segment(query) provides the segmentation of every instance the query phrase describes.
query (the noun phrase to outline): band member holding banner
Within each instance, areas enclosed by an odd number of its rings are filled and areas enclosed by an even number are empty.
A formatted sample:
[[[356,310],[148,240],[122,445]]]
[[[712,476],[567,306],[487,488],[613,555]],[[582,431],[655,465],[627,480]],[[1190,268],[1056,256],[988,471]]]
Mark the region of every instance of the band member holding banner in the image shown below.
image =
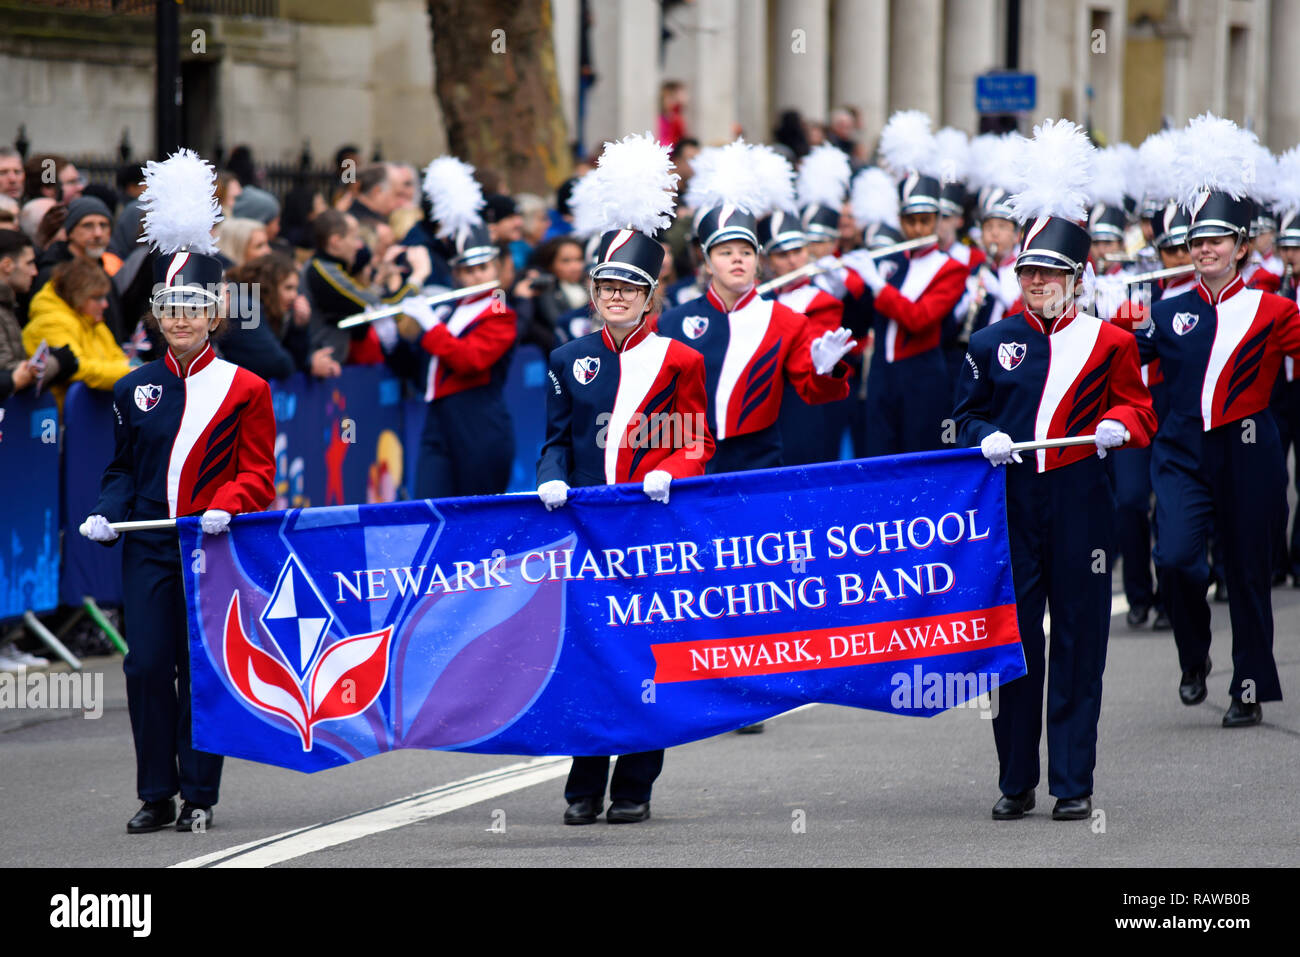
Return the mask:
[[[1006,466],[1008,525],[1019,629],[1027,667],[1027,677],[1002,686],[994,725],[1001,795],[992,812],[994,821],[1020,818],[1035,806],[1044,693],[1044,607],[1049,605],[1052,618],[1051,654],[1047,675],[1048,790],[1056,797],[1053,820],[1083,819],[1090,816],[1102,682],[1111,608],[1110,557],[1115,505],[1103,457],[1108,449],[1148,443],[1156,425],[1150,397],[1140,379],[1137,348],[1133,335],[1081,311],[1076,298],[1092,274],[1085,270],[1091,239],[1083,221],[1091,146],[1075,123],[1047,120],[1024,146],[1019,163],[1023,188],[1011,199],[1011,211],[1027,223],[1016,265],[1026,309],[972,335],[958,389],[955,413],[961,444],[978,445],[993,466]],[[1013,443],[1063,439],[1076,436],[1088,443],[1037,448],[1025,461]]]
[[[488,287],[432,309],[418,298],[406,299],[407,313],[421,326],[420,345],[430,358],[425,377],[425,399],[428,405],[416,476],[418,498],[437,498],[504,493],[510,482],[515,446],[513,423],[503,395],[509,356],[516,337],[516,313],[505,305],[503,293]],[[485,202],[471,166],[447,155],[434,160],[425,171],[424,187],[439,226],[438,236],[452,244],[450,262],[457,287],[485,287],[498,279],[498,251],[478,211]]]
[[[1186,235],[1199,280],[1190,292],[1153,304],[1151,322],[1139,342],[1144,358],[1160,358],[1170,406],[1153,447],[1152,475],[1157,499],[1158,540],[1154,557],[1174,631],[1182,675],[1178,695],[1187,706],[1205,700],[1211,639],[1206,541],[1211,526],[1223,539],[1233,644],[1233,673],[1223,727],[1250,726],[1262,721],[1261,702],[1282,700],[1281,684],[1272,651],[1271,548],[1277,502],[1286,478],[1278,430],[1267,405],[1284,356],[1300,357],[1300,320],[1295,302],[1245,286],[1239,270],[1251,251],[1248,235],[1254,205],[1246,192],[1256,152],[1256,136],[1208,113],[1192,120],[1187,129],[1187,149],[1178,168],[1181,200],[1192,216]]]
[[[143,198],[144,237],[159,249],[151,308],[168,346],[165,356],[124,376],[114,387],[115,454],[103,477],[99,501],[79,530],[85,537],[108,544],[119,536],[110,523],[200,515],[204,535],[224,534],[234,514],[266,509],[274,499],[275,465],[273,451],[276,428],[269,387],[261,378],[216,356],[209,338],[221,330],[222,268],[210,235],[218,214],[213,168],[187,149],[160,163],[147,163]],[[128,834],[154,832],[175,822],[177,830],[204,830],[212,825],[223,759],[191,747],[188,624],[176,530],[131,530],[123,550],[124,607],[129,651],[123,664],[137,761],[137,790],[143,806],[127,825]],[[173,799],[178,790],[184,802],[178,819]]]
[[[639,482],[649,499],[668,504],[672,479],[702,475],[714,448],[708,427],[704,361],[698,352],[653,332],[650,326],[665,249],[653,236],[670,223],[677,175],[671,171],[669,152],[648,133],[606,144],[596,170],[584,177],[574,189],[575,231],[601,235],[590,277],[590,303],[604,325],[599,331],[562,345],[549,355],[546,439],[537,468],[538,494],[549,511],[566,503],[570,487]],[[610,782],[608,756],[575,756],[565,787],[565,825],[592,824],[603,812],[607,782],[611,804],[605,816],[608,823],[637,823],[650,818],[651,788],[663,767],[663,749],[619,756]]]
[[[842,360],[854,345],[848,328],[819,333],[805,317],[778,302],[759,297],[755,283],[759,250],[756,217],[768,211],[771,198],[759,170],[755,148],[739,140],[719,149],[702,151],[696,159],[686,205],[697,209],[696,232],[712,277],[705,296],[665,312],[658,320],[659,333],[688,345],[704,356],[709,397],[709,425],[719,445],[708,471],[718,473],[776,467],[785,464],[778,419],[785,383],[790,382],[804,401],[814,405],[847,397],[849,366]]]

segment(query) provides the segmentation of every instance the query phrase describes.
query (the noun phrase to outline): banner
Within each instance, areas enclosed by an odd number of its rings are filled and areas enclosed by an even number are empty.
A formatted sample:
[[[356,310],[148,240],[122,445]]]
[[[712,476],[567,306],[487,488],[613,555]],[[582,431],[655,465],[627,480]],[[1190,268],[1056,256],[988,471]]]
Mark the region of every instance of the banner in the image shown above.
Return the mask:
[[[59,437],[56,402],[51,394],[35,397],[30,389],[9,397],[0,408],[0,514],[3,518],[0,541],[0,620],[22,615],[25,611],[46,612],[58,605],[59,525],[58,521],[59,489],[57,481],[39,481],[40,474],[57,475]]]
[[[196,518],[179,522],[191,634],[193,742],[198,749],[312,772],[401,747],[513,754],[619,754],[671,746],[745,726],[811,701],[918,715],[934,715],[1024,674],[1005,529],[1004,476],[972,449],[674,481],[668,506],[649,501],[638,485],[573,489],[568,504],[549,513],[533,494],[299,510],[238,516],[227,535],[203,536]]]

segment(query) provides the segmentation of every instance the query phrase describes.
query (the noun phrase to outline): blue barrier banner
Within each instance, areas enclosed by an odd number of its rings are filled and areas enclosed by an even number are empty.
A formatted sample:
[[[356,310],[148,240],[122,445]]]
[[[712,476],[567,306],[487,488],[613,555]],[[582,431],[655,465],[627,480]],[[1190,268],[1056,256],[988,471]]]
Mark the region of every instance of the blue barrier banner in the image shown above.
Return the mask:
[[[401,747],[516,754],[620,754],[670,746],[743,727],[808,702],[824,702],[924,716],[961,705],[1024,673],[1005,530],[1004,476],[973,449],[674,481],[669,506],[648,501],[638,485],[572,489],[569,504],[550,513],[530,494],[239,515],[226,535],[203,536],[196,518],[179,522],[190,625],[194,747],[308,772]]]
[[[115,441],[112,392],[90,389],[82,383],[74,383],[69,387],[64,400],[64,451],[61,471],[56,467],[51,474],[61,475],[63,488],[62,522],[63,546],[60,593],[62,603],[77,606],[88,596],[103,604],[119,606],[122,600],[122,543],[120,539],[108,547],[81,537],[79,527],[91,513],[98,500],[102,474],[113,458]]]
[[[58,475],[59,438],[57,406],[52,395],[34,396],[28,389],[7,399],[0,409],[0,537],[0,620],[19,616],[25,611],[42,612],[51,610],[58,605],[58,527],[59,489],[57,481],[41,481],[39,477]]]

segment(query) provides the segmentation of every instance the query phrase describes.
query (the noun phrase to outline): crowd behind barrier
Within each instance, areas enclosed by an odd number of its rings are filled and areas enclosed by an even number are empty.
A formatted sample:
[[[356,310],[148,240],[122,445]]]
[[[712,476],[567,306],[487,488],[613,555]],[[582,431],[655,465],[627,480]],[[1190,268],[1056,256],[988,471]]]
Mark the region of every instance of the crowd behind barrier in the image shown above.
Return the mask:
[[[0,551],[0,620],[53,610],[59,604],[80,605],[87,596],[107,606],[122,604],[121,539],[109,548],[83,538],[77,530],[97,500],[102,473],[114,454],[112,395],[77,383],[68,390],[62,421],[62,457],[59,452],[57,410],[53,397],[19,393],[4,403],[0,431],[0,527],[9,531]],[[337,379],[318,380],[301,373],[271,384],[276,420],[276,498],[272,509],[397,501],[413,497],[426,404],[421,399],[404,397],[402,382],[381,367],[348,366]],[[509,491],[531,491],[535,486],[535,467],[545,431],[545,357],[537,347],[522,346],[512,356],[505,393],[517,440]]]

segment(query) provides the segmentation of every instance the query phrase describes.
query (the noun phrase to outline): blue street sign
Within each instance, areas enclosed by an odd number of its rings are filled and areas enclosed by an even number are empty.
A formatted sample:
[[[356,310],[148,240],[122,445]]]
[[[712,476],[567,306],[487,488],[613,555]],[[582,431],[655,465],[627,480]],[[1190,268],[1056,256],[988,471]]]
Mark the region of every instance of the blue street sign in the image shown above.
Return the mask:
[[[1032,112],[1036,106],[1036,74],[1001,72],[984,74],[976,77],[975,102],[977,113],[1003,113]]]

